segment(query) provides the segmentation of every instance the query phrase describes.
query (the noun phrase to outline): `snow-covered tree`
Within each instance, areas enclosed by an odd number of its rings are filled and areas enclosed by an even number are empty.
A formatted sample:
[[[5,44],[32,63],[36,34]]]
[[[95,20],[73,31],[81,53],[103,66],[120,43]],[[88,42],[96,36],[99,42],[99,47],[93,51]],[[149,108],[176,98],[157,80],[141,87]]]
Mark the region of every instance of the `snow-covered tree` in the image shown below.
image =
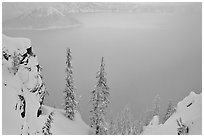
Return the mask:
[[[110,120],[108,124],[108,130],[107,134],[110,135],[114,135],[115,133],[115,122],[113,117],[111,116]]]
[[[142,120],[142,125],[145,126],[149,125],[149,124],[152,119],[154,115],[154,111],[152,109],[148,109],[143,113],[142,118],[141,122]]]
[[[20,58],[19,56],[21,56],[16,52],[15,51],[12,57],[12,65],[11,70],[13,71],[14,75],[16,74],[19,68]]]
[[[178,135],[185,135],[189,134],[189,128],[185,123],[184,125],[180,116],[179,120],[177,120],[178,127],[177,131],[178,129]]]
[[[37,93],[40,95],[40,105],[44,104],[44,100],[46,95],[50,95],[49,94],[46,87],[44,82],[43,79],[42,75],[40,74],[39,73],[40,80],[41,78],[41,83],[38,84],[37,92],[38,91]]]
[[[158,95],[154,98],[153,105],[153,116],[157,115],[158,116],[159,116],[160,110],[160,96]]]
[[[171,116],[176,110],[176,108],[170,100],[169,102],[166,113],[163,118],[163,123],[165,123]]]
[[[153,117],[157,115],[158,116],[159,116],[160,108],[160,98],[157,94],[157,97],[156,95],[153,101],[153,105],[152,109],[147,109],[143,114],[141,120],[143,124],[141,125],[145,126],[149,125],[150,121],[154,118]]]
[[[48,116],[47,120],[45,124],[42,128],[42,131],[44,135],[52,135],[52,133],[50,131],[51,127],[51,123],[53,123],[53,120],[54,112],[51,112]]]
[[[135,129],[133,133],[134,134],[138,135],[142,133],[143,131],[143,122],[140,120],[137,121],[137,120],[134,122],[135,126],[134,127]]]
[[[98,80],[98,81],[94,90],[91,92],[92,96],[90,101],[92,104],[93,105],[91,111],[90,109],[91,115],[90,119],[91,123],[91,127],[95,129],[97,131],[95,132],[97,135],[106,134],[106,126],[105,118],[106,110],[108,106],[109,102],[110,104],[109,97],[110,93],[109,92],[109,88],[107,84],[107,82],[105,70],[104,58],[102,57],[100,69],[96,77]]]
[[[42,68],[38,63],[36,66],[38,75],[37,76],[36,78],[38,82],[37,83],[35,87],[35,89],[34,87],[31,91],[30,89],[30,92],[35,93],[36,93],[37,97],[38,95],[40,106],[37,113],[37,117],[39,117],[39,114],[40,116],[42,112],[42,108],[41,110],[43,103],[44,105],[44,100],[46,95],[50,95],[49,94],[45,86],[45,84],[43,80],[43,76],[41,74]]]
[[[115,118],[113,119],[112,117],[109,123],[108,132],[109,135],[134,135],[139,134],[141,133],[141,129],[142,127],[139,122],[140,121],[134,120],[134,118],[129,108],[127,107],[125,107],[121,112],[116,115],[118,116],[114,116]]]
[[[73,76],[72,76],[73,74],[71,62],[72,57],[71,56],[71,51],[68,47],[67,49],[66,62],[66,86],[64,91],[65,97],[65,102],[64,106],[65,112],[66,117],[70,119],[71,120],[73,120],[75,116],[77,103],[75,95],[75,90]]]
[[[116,134],[127,135],[133,134],[134,122],[133,117],[128,107],[125,107],[121,113],[120,112],[116,120],[117,132],[119,132]]]

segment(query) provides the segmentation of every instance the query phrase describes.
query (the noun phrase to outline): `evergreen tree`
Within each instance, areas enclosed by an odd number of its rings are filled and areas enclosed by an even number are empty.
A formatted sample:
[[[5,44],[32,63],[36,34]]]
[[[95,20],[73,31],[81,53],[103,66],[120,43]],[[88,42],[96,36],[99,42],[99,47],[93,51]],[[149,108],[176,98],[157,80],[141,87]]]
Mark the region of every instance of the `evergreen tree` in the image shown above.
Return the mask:
[[[12,65],[11,70],[13,71],[14,75],[16,74],[19,68],[20,58],[19,56],[21,56],[15,52],[14,53],[12,57]]]
[[[116,123],[117,127],[117,134],[124,135],[129,135],[133,134],[134,130],[133,132],[134,126],[134,122],[133,117],[128,107],[125,107],[121,113],[120,112],[116,120],[117,124]]]
[[[142,127],[140,125],[139,121],[135,120],[134,119],[132,114],[128,107],[125,107],[121,112],[117,114],[117,115],[113,120],[113,117],[111,117],[111,119],[109,123],[108,132],[109,135],[134,135],[142,133],[140,132]]]
[[[170,100],[168,106],[165,116],[164,114],[163,123],[165,123],[167,121],[176,110],[176,109],[173,105],[171,101]]]
[[[160,98],[158,94],[154,99],[153,104],[153,116],[157,115],[158,116],[159,116],[160,110]]]
[[[46,87],[45,88],[45,83],[43,82],[42,75],[40,75],[41,79],[42,79],[42,83],[39,84],[38,89],[38,93],[40,96],[40,105],[43,105],[44,103],[44,99],[46,95],[50,95],[49,94]]]
[[[95,129],[97,135],[106,134],[106,128],[105,123],[106,125],[105,119],[105,115],[107,107],[110,102],[108,98],[110,94],[109,93],[109,87],[107,86],[107,82],[105,70],[104,58],[102,57],[100,69],[97,74],[96,79],[97,77],[98,81],[94,90],[91,92],[92,96],[90,102],[92,102],[92,106],[93,104],[91,111],[90,110],[91,114],[90,120],[91,122],[91,127]]]
[[[37,76],[36,78],[38,83],[36,85],[31,91],[30,89],[30,92],[35,93],[36,93],[39,98],[39,100],[40,106],[37,112],[37,117],[39,117],[42,113],[42,105],[44,104],[44,100],[46,95],[50,95],[49,94],[45,86],[45,84],[43,80],[43,78],[41,74],[42,68],[38,63],[36,66],[38,75]]]
[[[37,113],[37,117],[39,117],[42,113],[42,106],[44,103],[44,99],[46,95],[49,95],[44,83],[43,81],[39,86],[37,90],[38,91],[37,95],[38,94],[40,98],[39,102],[40,104],[40,106]]]
[[[108,135],[112,135],[116,134],[115,131],[115,122],[112,116],[111,116],[108,126]]]
[[[141,121],[142,125],[142,126],[146,126],[149,125],[150,121],[154,118],[153,117],[157,115],[158,116],[159,116],[160,108],[160,98],[157,94],[157,97],[156,95],[153,101],[153,108],[152,109],[148,109],[144,112],[143,113],[143,114],[140,121]]]
[[[34,90],[36,90],[38,95],[39,95],[40,99],[40,105],[42,105],[44,101],[45,96],[50,94],[48,92],[47,90],[44,82],[43,79],[42,74],[41,76],[42,67],[38,64],[37,66],[36,64],[38,75],[37,79],[38,77],[38,83],[35,89],[34,87]]]
[[[48,117],[46,122],[42,129],[43,134],[46,135],[52,135],[52,133],[50,131],[51,127],[51,123],[53,123],[53,120],[54,112],[51,112]]]
[[[134,133],[137,135],[141,134],[143,131],[143,122],[140,120],[136,121],[135,122],[135,128]]]
[[[77,103],[75,95],[75,89],[74,85],[73,76],[72,76],[73,74],[71,62],[72,57],[71,56],[71,51],[68,47],[67,49],[66,64],[66,70],[65,70],[67,74],[66,77],[66,86],[64,91],[65,97],[65,102],[64,106],[65,112],[65,116],[71,120],[73,120],[75,116],[76,111],[76,107]]]
[[[141,122],[142,120],[142,125],[145,126],[149,125],[150,122],[154,116],[154,111],[152,109],[148,109],[143,113],[142,118]]]

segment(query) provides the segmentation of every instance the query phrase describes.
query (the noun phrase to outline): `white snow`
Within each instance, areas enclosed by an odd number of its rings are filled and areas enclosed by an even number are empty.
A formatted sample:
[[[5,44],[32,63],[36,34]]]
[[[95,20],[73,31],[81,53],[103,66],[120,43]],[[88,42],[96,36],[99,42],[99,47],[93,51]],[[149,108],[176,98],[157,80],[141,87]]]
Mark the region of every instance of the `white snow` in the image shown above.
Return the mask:
[[[42,79],[38,77],[38,72],[36,67],[37,63],[38,65],[37,56],[31,56],[28,60],[28,64],[24,64],[20,65],[19,69],[16,75],[12,74],[9,70],[11,64],[11,60],[2,59],[2,65],[2,104],[2,131],[3,135],[15,135],[23,133],[38,134],[42,134],[42,128],[44,125],[50,112],[54,112],[53,122],[51,125],[51,133],[55,135],[76,134],[92,134],[93,130],[83,121],[79,112],[77,112],[74,121],[70,120],[64,116],[64,111],[60,109],[56,109],[48,106],[42,105],[42,114],[37,118],[37,111],[40,105],[39,102],[39,96],[35,93],[28,92],[35,87],[37,83],[42,83]],[[189,134],[202,134],[202,93],[198,94],[191,92],[188,96],[178,103],[175,113],[163,124],[159,124],[159,120],[158,116],[154,116],[152,120],[148,126],[144,127],[143,134],[160,135],[177,135],[177,130],[178,126],[176,120],[181,118],[183,123],[189,127]],[[11,55],[14,51],[19,53],[22,55],[26,53],[26,49],[30,47],[31,43],[29,39],[23,38],[11,38],[3,35],[3,49],[1,49]],[[24,118],[21,117],[21,110],[15,110],[16,103],[19,103],[18,95],[23,95],[25,99],[26,103],[26,114]],[[24,125],[24,130],[21,130],[22,125]],[[30,71],[26,68],[31,68],[31,71]],[[29,127],[29,129],[25,128],[25,127]]]
[[[148,125],[148,126],[144,128],[144,130],[143,134],[160,135],[177,135],[178,131],[177,132],[178,125],[176,120],[180,120],[178,119],[181,118],[183,123],[187,125],[189,128],[189,134],[192,135],[201,135],[202,133],[202,93],[198,94],[191,92],[190,94],[177,104],[176,112],[163,124],[158,125],[154,124],[153,125],[153,126]],[[154,121],[155,117],[153,120]]]
[[[7,35],[2,34],[2,44],[3,48],[5,47],[10,51],[8,52],[20,51],[21,55],[22,54],[26,52],[26,48],[32,47],[31,46],[31,41],[29,39],[25,38],[13,38],[6,36]]]
[[[2,64],[3,64],[2,69],[2,81],[3,85],[2,90],[2,131],[3,135],[9,135],[28,134],[26,133],[33,134],[42,134],[42,128],[44,125],[50,112],[55,112],[53,123],[51,125],[51,133],[55,135],[76,134],[92,134],[92,129],[83,121],[79,112],[77,112],[74,121],[70,120],[64,116],[64,111],[60,109],[56,109],[48,106],[42,105],[42,114],[37,118],[37,112],[40,106],[39,100],[39,96],[35,93],[28,92],[35,87],[37,83],[42,82],[41,78],[37,77],[38,73],[36,66],[38,64],[37,57],[31,56],[28,60],[28,64],[26,65],[24,64],[20,65],[19,69],[16,75],[12,74],[8,69],[10,61],[3,59]],[[20,53],[21,55],[27,52],[26,49],[31,46],[30,40],[23,38],[11,38],[3,35],[3,48],[7,53],[11,55],[14,51]],[[26,105],[25,110],[26,114],[24,118],[21,117],[22,110],[15,110],[16,103],[20,103],[17,95],[22,95],[25,99]],[[25,127],[21,130],[22,125]],[[30,72],[27,68],[31,68]]]
[[[21,131],[21,126],[24,120],[22,119],[20,115],[20,111],[15,110],[15,105],[17,102],[16,95],[18,95],[14,93],[16,92],[13,88],[7,87],[9,86],[5,87],[3,84],[2,86],[2,134],[5,135],[20,135]]]

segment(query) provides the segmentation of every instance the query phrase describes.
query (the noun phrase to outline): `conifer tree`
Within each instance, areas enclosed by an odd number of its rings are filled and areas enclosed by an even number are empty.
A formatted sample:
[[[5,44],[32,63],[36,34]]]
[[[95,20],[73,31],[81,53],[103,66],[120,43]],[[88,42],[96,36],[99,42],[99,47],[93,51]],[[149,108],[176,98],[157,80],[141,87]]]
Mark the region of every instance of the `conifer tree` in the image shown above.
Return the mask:
[[[44,101],[45,96],[48,95],[49,95],[49,94],[45,85],[42,74],[41,75],[42,68],[39,64],[37,66],[36,64],[38,75],[37,79],[38,77],[38,82],[37,86],[32,90],[35,90],[31,92],[36,92],[37,91],[38,96],[39,94],[40,100],[40,105],[42,105]]]
[[[91,122],[91,127],[95,129],[97,135],[106,134],[106,128],[105,123],[106,125],[105,118],[106,110],[110,102],[108,98],[110,94],[109,93],[109,88],[107,84],[107,82],[105,70],[104,58],[102,57],[100,69],[97,74],[96,79],[97,77],[98,81],[94,90],[91,92],[92,96],[90,101],[92,104],[93,105],[91,111],[90,110],[91,114],[90,120]]]
[[[153,116],[157,115],[158,116],[159,116],[160,110],[160,96],[158,95],[154,98],[153,105]]]
[[[149,124],[150,122],[154,116],[154,112],[153,109],[147,109],[145,112],[144,111],[141,119],[143,127],[144,126],[150,125]]]
[[[108,130],[108,134],[111,135],[134,135],[142,133],[140,131],[142,127],[142,126],[138,125],[140,124],[139,121],[135,120],[129,108],[126,106],[123,110],[116,115],[116,117],[114,114],[114,119],[111,117],[109,124]]]
[[[108,126],[108,135],[114,135],[115,133],[115,122],[112,116],[111,116]]]
[[[12,57],[12,65],[11,70],[13,71],[14,75],[16,74],[19,68],[20,59],[19,54],[16,53],[18,52],[14,52],[13,56]]]
[[[65,116],[71,120],[73,120],[75,116],[76,111],[76,107],[77,103],[75,95],[75,90],[73,76],[72,76],[73,74],[71,62],[72,57],[71,56],[71,51],[68,47],[67,49],[66,62],[66,86],[64,91],[65,97],[65,102],[64,106],[65,112]]]
[[[171,101],[170,101],[168,105],[168,106],[165,116],[164,114],[163,123],[165,123],[167,121],[176,110],[176,109],[173,105]]]
[[[124,135],[128,135],[133,134],[134,122],[133,117],[128,107],[127,106],[122,110],[123,111],[119,113],[116,120],[117,131],[118,133],[116,134]]]
[[[135,130],[134,131],[136,135],[141,134],[143,131],[143,122],[140,120],[136,121],[135,122]]]
[[[54,112],[51,112],[48,117],[46,122],[42,129],[43,134],[46,135],[52,135],[52,133],[50,131],[51,127],[51,123],[53,123],[53,120]]]

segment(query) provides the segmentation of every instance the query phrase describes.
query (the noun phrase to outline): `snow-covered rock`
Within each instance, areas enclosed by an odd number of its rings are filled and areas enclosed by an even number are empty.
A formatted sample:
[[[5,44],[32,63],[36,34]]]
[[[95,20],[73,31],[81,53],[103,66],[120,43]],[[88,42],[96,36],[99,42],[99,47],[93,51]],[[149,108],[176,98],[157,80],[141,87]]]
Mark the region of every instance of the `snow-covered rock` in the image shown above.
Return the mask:
[[[159,117],[157,115],[152,118],[154,119],[152,119],[147,127],[154,127],[159,125]]]
[[[181,118],[183,124],[187,126],[188,126],[189,129],[188,134],[193,135],[201,135],[202,133],[202,93],[198,94],[194,93],[195,92],[190,92],[190,94],[177,104],[176,112],[163,124],[152,126],[148,126],[144,128],[144,130],[143,134],[156,135],[177,135],[178,133],[178,129],[179,127],[177,121],[178,120]],[[154,120],[156,118],[153,118],[153,122]]]
[[[26,52],[26,49],[31,47],[31,41],[29,39],[25,38],[12,38],[7,36],[3,34],[2,35],[2,40],[3,48],[7,48],[8,49],[10,53],[16,51],[18,51],[22,54]]]
[[[158,128],[159,124],[159,117],[157,115],[153,117],[149,124],[149,125],[143,127],[143,129],[145,132],[146,133],[150,132],[152,129]]]
[[[42,104],[42,97],[41,93],[43,88],[41,87],[39,90],[39,85],[43,86],[43,81],[41,76],[38,62],[37,57],[33,52],[30,40],[25,38],[11,38],[3,35],[3,45],[2,50],[3,54],[2,67],[2,81],[3,85],[2,90],[2,130],[3,134],[11,134],[15,135],[20,134],[42,134],[42,129],[50,112],[54,112],[55,113],[53,121],[51,125],[51,133],[55,135],[56,134],[91,134],[92,130],[82,119],[78,111],[74,120],[70,120],[64,116],[64,111],[59,109],[52,108]],[[16,52],[21,60],[16,74],[11,71],[12,61],[12,57],[14,52]],[[43,111],[39,116],[39,109]],[[22,97],[24,102],[21,101]]]

